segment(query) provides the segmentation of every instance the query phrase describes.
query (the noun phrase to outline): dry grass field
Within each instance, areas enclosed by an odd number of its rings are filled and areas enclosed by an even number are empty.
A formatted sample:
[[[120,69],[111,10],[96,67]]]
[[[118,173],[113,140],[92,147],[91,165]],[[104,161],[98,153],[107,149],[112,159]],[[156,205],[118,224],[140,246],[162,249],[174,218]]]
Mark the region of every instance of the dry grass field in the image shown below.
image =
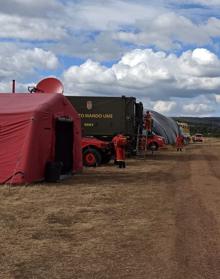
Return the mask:
[[[145,159],[128,159],[126,169],[118,169],[112,164],[97,168],[86,168],[83,173],[57,184],[40,184],[23,187],[16,187],[0,186],[0,279],[72,279],[76,278],[83,279],[127,278],[136,279],[146,278],[171,279],[215,279],[220,278],[220,140],[206,140],[203,144],[191,144],[182,152],[177,152],[172,148],[161,151],[153,155],[148,154]]]

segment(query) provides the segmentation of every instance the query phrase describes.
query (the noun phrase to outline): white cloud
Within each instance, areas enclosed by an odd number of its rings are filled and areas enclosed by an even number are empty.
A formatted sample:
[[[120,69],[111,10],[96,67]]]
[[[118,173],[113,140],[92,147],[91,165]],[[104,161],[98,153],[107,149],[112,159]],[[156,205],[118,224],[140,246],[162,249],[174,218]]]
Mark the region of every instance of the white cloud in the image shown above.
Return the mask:
[[[219,103],[220,105],[220,95],[215,95],[215,99],[218,105]]]
[[[210,18],[207,22],[199,23],[199,24],[186,17],[170,11],[163,12],[159,11],[157,15],[153,17],[149,14],[147,14],[144,20],[137,21],[136,26],[138,31],[129,31],[123,30],[115,33],[114,38],[123,42],[129,42],[140,46],[149,45],[155,45],[161,49],[180,48],[182,44],[195,44],[199,45],[206,44],[210,44],[213,38],[211,37],[220,36],[220,20],[216,18]]]
[[[192,53],[192,60],[193,60],[197,63],[203,65],[211,65],[218,64],[219,62],[217,56],[206,49],[202,48],[196,48]]]
[[[198,21],[193,20],[193,16],[182,15],[179,10],[173,8],[174,0],[165,1],[159,0],[155,1],[122,1],[124,0],[99,1],[95,0],[91,2],[87,0],[62,2],[53,0],[44,1],[22,0],[12,0],[1,3],[0,23],[1,25],[0,38],[15,38],[32,41],[32,40],[41,41],[54,40],[60,43],[48,44],[48,47],[57,52],[65,51],[68,55],[77,56],[102,60],[115,59],[122,53],[122,49],[126,50],[126,44],[134,44],[136,48],[139,47],[155,46],[160,49],[164,50],[175,49],[181,49],[182,44],[193,44],[199,46],[213,44],[212,37],[220,37],[220,19],[214,16]],[[192,3],[192,1],[180,1],[184,3]],[[193,2],[203,2],[198,0]]]
[[[123,89],[128,90],[130,94],[139,94],[143,96],[149,96],[155,98],[184,97],[199,95],[205,92],[209,93],[213,93],[220,88],[220,62],[216,55],[205,49],[196,49],[192,51],[187,51],[178,57],[174,55],[168,55],[164,52],[156,52],[150,49],[141,50],[137,49],[123,55],[119,62],[110,68],[104,67],[100,63],[89,60],[81,65],[71,67],[64,72],[64,78],[68,91],[70,87],[80,86],[81,92],[90,90],[99,94],[105,94],[107,89],[101,87],[114,86],[115,93],[119,92]]]
[[[187,114],[195,115],[199,115],[213,112],[214,111],[213,107],[210,106],[206,104],[200,103],[196,104],[188,104],[183,106],[183,111]]]
[[[0,61],[1,65],[0,74],[0,81],[9,80],[16,78],[24,79],[25,77],[29,76],[35,72],[35,70],[55,70],[58,66],[59,61],[55,55],[50,51],[46,51],[42,49],[38,48],[28,49],[16,49],[13,45],[7,44],[2,44],[0,48]]]
[[[115,82],[115,77],[113,71],[112,71],[106,67],[102,66],[98,63],[91,60],[87,60],[85,63],[79,66],[73,66],[68,69],[65,73],[64,75],[66,80],[72,82],[82,84],[95,84],[99,83],[101,84],[110,85]]]
[[[164,52],[156,52],[150,49],[141,50],[137,49],[124,54],[118,63],[109,68],[91,60],[88,60],[80,66],[73,66],[64,71],[63,78],[66,94],[89,95],[110,95],[119,96],[124,95],[137,97],[140,100],[147,106],[151,106],[156,110],[166,114],[182,113],[189,114],[210,113],[217,102],[213,98],[208,100],[207,105],[207,97],[196,99],[192,105],[187,98],[194,98],[201,95],[207,96],[211,96],[218,93],[220,89],[220,61],[214,54],[206,49],[198,49],[184,52],[179,57],[172,54],[167,54]]]
[[[54,40],[63,39],[66,35],[65,29],[61,26],[57,25],[55,21],[51,19],[49,22],[44,19],[36,18],[32,18],[28,17],[28,18],[17,16],[11,15],[7,15],[0,13],[0,26],[1,24],[0,33],[0,38],[16,38],[32,40]]]
[[[5,83],[14,78],[18,79],[18,86],[22,89],[27,80],[35,80],[45,72],[53,71],[59,67],[59,73],[64,70],[63,77],[66,93],[116,96],[121,95],[135,96],[160,111],[168,114],[181,112],[193,115],[193,109],[199,113],[209,113],[211,107],[215,108],[219,98],[207,99],[213,94],[218,95],[220,91],[220,61],[217,55],[207,49],[211,46],[218,53],[219,49],[220,27],[219,10],[220,4],[219,0],[185,0],[181,1],[167,0],[146,1],[142,0],[112,0],[108,1],[100,0],[91,1],[87,0],[74,1],[68,0],[61,1],[57,0],[14,0],[6,1],[0,0],[1,7],[0,18],[1,29],[0,34],[1,43],[0,48],[0,89],[5,90]],[[83,59],[81,65],[76,65],[66,68],[67,58],[63,55]],[[109,61],[117,61],[114,65],[107,67]],[[183,51],[191,46],[195,46],[194,50]],[[202,99],[197,98],[201,95],[207,96]],[[189,102],[188,98],[192,98],[194,102]],[[61,63],[57,60],[60,54]],[[198,5],[190,8],[193,3]],[[156,50],[149,49],[149,46]]]
[[[152,18],[157,14],[159,10],[165,10],[161,7],[157,7],[157,10],[153,6],[135,2],[119,0],[109,1],[83,1],[70,3],[67,6],[67,15],[68,21],[77,22],[77,23],[73,28],[84,30],[101,30],[99,31],[108,30],[116,30],[123,26],[134,25],[137,20],[143,19],[150,14]],[[74,13],[74,18],[72,17]]]
[[[90,87],[93,92],[96,85],[111,85],[117,87],[128,88],[131,90],[139,90],[139,94],[153,97],[156,93],[156,97],[166,95],[166,97],[171,96],[186,96],[187,92],[198,90],[197,94],[201,94],[199,90],[205,91],[218,90],[220,87],[220,60],[212,53],[205,49],[196,49],[193,51],[187,51],[178,57],[174,55],[168,55],[164,52],[155,52],[150,49],[141,50],[137,49],[125,54],[118,63],[109,68],[103,66],[99,63],[90,60],[79,66],[75,66],[71,67],[64,72],[64,79],[67,86],[71,84],[75,85],[80,84],[82,89],[85,84],[86,88]],[[102,93],[105,94],[105,89]]]
[[[56,69],[58,65],[58,60],[57,58],[52,52],[37,48],[33,48],[35,49],[25,49],[21,50],[16,54],[12,57],[12,63],[16,68],[20,69],[20,68],[25,66],[27,68],[40,68],[52,70]]]
[[[176,107],[177,106],[176,102],[172,101],[160,101],[162,100],[158,101],[154,104],[153,109],[154,110],[163,114],[164,113],[166,114],[172,112]]]
[[[148,100],[147,105],[146,107],[149,108],[153,109],[165,115],[172,116],[194,116],[196,117],[201,116],[205,117],[217,115],[218,117],[219,111],[219,105],[216,99],[216,95],[200,95],[195,97],[183,98],[171,98],[170,101],[165,101],[161,100],[153,101]],[[219,100],[220,102],[220,97]]]
[[[34,86],[34,84],[22,83],[16,81],[15,84],[15,92],[18,93],[27,93],[28,91],[28,86]],[[11,93],[12,91],[12,81],[7,81],[9,82],[0,82],[0,92],[7,93]]]

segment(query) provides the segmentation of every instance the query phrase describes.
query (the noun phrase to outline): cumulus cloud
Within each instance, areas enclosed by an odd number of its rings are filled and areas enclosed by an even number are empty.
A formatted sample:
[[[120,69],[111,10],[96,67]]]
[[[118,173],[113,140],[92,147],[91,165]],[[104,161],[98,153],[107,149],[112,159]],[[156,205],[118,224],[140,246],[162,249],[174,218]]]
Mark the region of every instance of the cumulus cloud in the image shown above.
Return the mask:
[[[163,7],[159,7],[158,6],[156,10],[155,7],[148,3],[148,5],[132,1],[115,0],[113,1],[92,1],[84,0],[79,2],[77,1],[69,1],[67,12],[67,17],[69,21],[74,11],[74,22],[77,22],[77,25],[73,26],[77,29],[78,27],[82,30],[101,30],[99,31],[108,30],[117,30],[121,27],[135,24],[137,20],[146,18],[150,13],[152,17],[157,14],[159,10],[163,10]]]
[[[58,65],[58,60],[57,58],[52,52],[37,48],[33,48],[35,49],[23,49],[21,50],[16,54],[12,57],[12,62],[15,67],[19,69],[22,67],[28,68],[30,69],[34,67],[35,68],[40,68],[52,70],[56,69]]]
[[[36,18],[28,18],[17,16],[10,15],[6,15],[1,13],[0,16],[0,23],[1,27],[0,32],[0,38],[16,38],[30,40],[54,40],[63,39],[66,35],[65,29],[61,26],[57,25],[55,21],[51,19],[49,22],[44,19]]]
[[[201,65],[207,65],[214,64],[212,65],[218,64],[218,60],[217,56],[206,49],[204,49],[198,48],[200,49],[195,49],[192,54],[192,60],[197,61],[195,62]]]
[[[150,45],[154,45],[161,49],[180,48],[182,44],[198,44],[196,45],[210,44],[212,40],[212,37],[220,37],[220,20],[216,18],[210,18],[207,22],[199,23],[195,22],[191,19],[173,12],[168,11],[163,13],[160,13],[156,16],[151,18],[151,15],[147,15],[144,20],[139,20],[136,25],[137,29],[135,32],[123,30],[115,33],[114,37],[118,40],[125,42],[129,42],[139,46]]]
[[[75,66],[71,67],[64,72],[64,79],[66,84],[78,84],[90,86],[93,91],[95,86],[100,84],[107,85],[111,84],[118,87],[129,88],[134,90],[138,89],[141,95],[154,97],[152,94],[156,94],[156,97],[166,95],[166,97],[171,96],[186,97],[187,91],[201,90],[205,91],[214,90],[218,90],[220,86],[220,60],[212,53],[205,49],[196,49],[192,51],[187,51],[178,57],[172,54],[167,54],[164,52],[156,52],[151,49],[137,49],[125,54],[118,63],[109,68],[101,65],[100,63],[89,60],[79,66]],[[196,94],[202,94],[198,92]]]
[[[187,51],[178,56],[159,51],[157,52],[150,49],[137,49],[124,54],[118,62],[109,68],[95,61],[89,60],[78,66],[72,66],[64,72],[63,77],[66,95],[70,93],[80,95],[125,95],[134,96],[142,100],[147,107],[149,104],[156,110],[166,114],[181,111],[187,114],[200,113],[207,113],[213,111],[211,105],[205,105],[206,99],[200,100],[193,104],[183,101],[189,98],[194,98],[201,95],[209,96],[220,93],[220,62],[217,56],[213,53],[206,49],[197,48],[193,50]],[[173,98],[184,98],[181,106],[179,101],[173,100]]]
[[[4,82],[14,78],[18,79],[18,86],[23,87],[27,80],[35,80],[46,72],[53,75],[53,71],[59,67],[57,72],[63,72],[62,78],[65,84],[65,92],[81,95],[100,95],[117,96],[122,95],[135,96],[143,101],[146,106],[150,106],[165,114],[180,113],[191,114],[195,113],[206,114],[211,113],[210,108],[215,108],[219,101],[220,85],[220,61],[217,55],[219,49],[220,27],[219,10],[220,4],[218,0],[185,0],[181,1],[167,0],[146,1],[142,0],[116,0],[104,1],[96,0],[92,1],[86,0],[77,1],[65,0],[19,0],[1,1],[0,22],[1,26],[0,35],[0,61],[1,65],[0,74],[0,89],[5,90]],[[70,67],[69,56],[73,62]],[[197,98],[201,95],[206,96],[202,99]],[[215,49],[216,54],[209,49]],[[78,57],[82,61],[80,66]],[[210,99],[209,96],[217,96]]]
[[[106,67],[102,66],[98,63],[91,60],[87,60],[85,63],[79,66],[73,66],[68,69],[64,74],[66,80],[69,81],[76,83],[83,84],[97,84],[97,83],[109,85],[115,82],[115,78],[114,74],[111,70]]]
[[[57,57],[50,51],[47,51],[39,48],[27,49],[16,49],[13,45],[7,44],[2,44],[0,48],[0,61],[1,65],[0,74],[0,81],[10,80],[15,78],[22,79],[26,78],[32,74],[38,69],[47,70],[55,70],[58,66],[59,62]]]
[[[198,45],[196,46],[211,45],[214,43],[214,39],[220,37],[220,20],[216,17],[210,17],[205,20],[200,21],[180,14],[162,5],[158,7],[148,3],[131,3],[123,1],[110,1],[101,6],[99,2],[88,3],[84,1],[79,4],[75,3],[68,5],[68,9],[66,19],[58,22],[63,24],[70,32],[71,36],[61,42],[61,46],[56,44],[55,47],[65,49],[66,53],[70,54],[74,50],[75,55],[79,55],[84,58],[88,57],[96,59],[99,53],[100,59],[105,60],[109,58],[118,59],[118,55],[121,54],[121,49],[127,50],[128,45],[134,45],[134,48],[152,46],[162,50],[179,50],[188,45]],[[74,48],[65,42],[72,40],[72,45],[76,44]],[[77,44],[75,38],[83,43]],[[74,19],[71,17],[74,12]],[[111,47],[108,47],[110,43]],[[81,50],[83,47],[83,53]]]
[[[214,112],[214,111],[213,107],[210,106],[206,104],[200,103],[198,104],[187,104],[183,106],[183,111],[187,114],[194,115],[198,115]]]
[[[32,41],[35,40],[39,43],[50,40],[55,42],[47,45],[48,48],[59,53],[64,53],[75,57],[99,59],[99,61],[110,59],[117,59],[122,52],[127,50],[128,44],[132,44],[136,48],[141,47],[154,46],[161,50],[180,49],[187,44],[200,46],[205,45],[212,45],[213,39],[220,36],[220,21],[218,17],[206,17],[205,20],[194,20],[193,14],[190,18],[187,14],[182,15],[178,9],[173,8],[176,1],[171,0],[167,1],[159,0],[155,1],[126,1],[122,0],[106,1],[90,1],[86,0],[78,1],[62,1],[54,0],[42,1],[11,0],[1,2],[0,24],[1,22],[0,38],[13,38]],[[207,2],[198,0],[197,2]],[[188,1],[182,1],[184,4]]]
[[[158,101],[154,104],[153,109],[153,110],[157,111],[161,113],[165,113],[166,114],[172,112],[177,105],[176,102],[172,101],[160,101],[162,100]]]

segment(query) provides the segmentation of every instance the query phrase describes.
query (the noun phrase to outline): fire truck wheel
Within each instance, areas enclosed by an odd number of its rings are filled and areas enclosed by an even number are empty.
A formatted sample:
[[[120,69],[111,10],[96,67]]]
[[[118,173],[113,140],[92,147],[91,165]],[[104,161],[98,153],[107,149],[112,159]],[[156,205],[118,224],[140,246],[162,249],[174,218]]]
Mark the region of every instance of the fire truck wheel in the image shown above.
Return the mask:
[[[90,148],[83,151],[83,164],[88,167],[90,167],[99,166],[101,163],[101,154],[97,150],[93,148]]]
[[[157,151],[158,149],[158,145],[156,143],[152,142],[152,144],[151,142],[148,148],[149,150],[153,151]]]

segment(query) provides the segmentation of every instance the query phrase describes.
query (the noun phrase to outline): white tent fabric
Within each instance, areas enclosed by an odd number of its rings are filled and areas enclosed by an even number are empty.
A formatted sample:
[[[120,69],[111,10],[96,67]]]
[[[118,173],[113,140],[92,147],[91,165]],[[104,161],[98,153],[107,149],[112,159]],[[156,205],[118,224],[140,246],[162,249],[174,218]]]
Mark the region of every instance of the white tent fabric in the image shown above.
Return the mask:
[[[177,124],[172,118],[168,117],[165,116],[155,111],[149,110],[150,111],[153,118],[153,131],[154,133],[163,137],[164,137],[167,144],[174,144],[176,141],[176,136],[181,133],[180,132],[179,126]]]

